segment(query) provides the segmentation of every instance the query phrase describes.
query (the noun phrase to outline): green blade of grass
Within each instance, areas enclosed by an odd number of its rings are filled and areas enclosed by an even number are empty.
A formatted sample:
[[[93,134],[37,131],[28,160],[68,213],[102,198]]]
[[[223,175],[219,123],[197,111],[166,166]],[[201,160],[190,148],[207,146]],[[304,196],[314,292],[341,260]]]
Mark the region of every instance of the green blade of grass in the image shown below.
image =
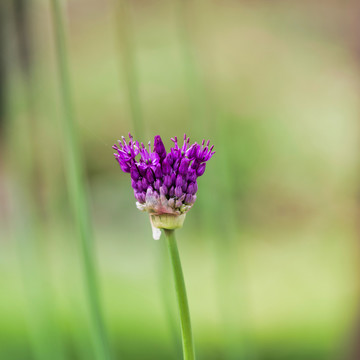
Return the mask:
[[[145,129],[143,119],[142,109],[139,88],[139,83],[135,57],[135,50],[133,46],[133,33],[131,23],[129,17],[129,5],[126,0],[114,0],[115,4],[116,23],[119,54],[122,62],[121,71],[124,74],[131,116],[132,121],[136,137],[144,141]]]
[[[25,305],[24,305],[31,348],[35,359],[44,360],[51,358],[55,360],[64,360],[66,356],[55,314],[56,308],[54,300],[51,275],[49,271],[49,262],[44,233],[45,221],[43,217],[39,186],[41,160],[36,147],[39,139],[39,135],[36,110],[36,99],[34,95],[34,87],[33,30],[31,12],[33,8],[33,1],[19,1],[12,3],[4,3],[0,5],[0,11],[4,18],[4,24],[14,35],[14,47],[9,47],[8,41],[4,42],[4,52],[3,59],[8,61],[6,91],[5,132],[3,153],[12,180],[9,190],[11,207],[13,211],[9,221],[15,239]],[[21,143],[22,152],[13,151],[14,143]]]
[[[63,111],[63,127],[65,143],[65,166],[68,183],[68,187],[70,199],[73,210],[74,220],[78,227],[81,244],[84,276],[90,310],[92,325],[92,331],[96,353],[96,358],[100,360],[110,359],[110,351],[102,315],[94,251],[93,236],[90,215],[87,201],[85,179],[76,123],[75,120],[72,99],[70,77],[68,65],[65,30],[62,9],[61,9],[59,0],[51,0],[51,8],[53,20],[57,61],[61,96]]]

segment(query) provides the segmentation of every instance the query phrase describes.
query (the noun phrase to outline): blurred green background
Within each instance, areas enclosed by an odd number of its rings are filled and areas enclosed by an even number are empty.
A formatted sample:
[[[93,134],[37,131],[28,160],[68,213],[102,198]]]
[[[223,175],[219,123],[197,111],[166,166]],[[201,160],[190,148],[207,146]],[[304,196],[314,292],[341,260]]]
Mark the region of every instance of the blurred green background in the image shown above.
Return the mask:
[[[168,149],[171,137],[188,134],[193,142],[210,139],[216,151],[199,183],[198,200],[177,235],[187,287],[198,359],[314,360],[360,358],[359,245],[359,154],[360,36],[358,22],[360,8],[356,2],[219,1],[189,0],[157,1],[127,0],[70,0],[64,4],[74,107],[79,131],[95,239],[95,250],[102,306],[113,359],[181,359],[179,326],[164,239],[153,241],[148,217],[136,209],[129,177],[120,171],[110,149],[117,139],[131,131],[144,143],[160,133]],[[70,207],[65,177],[62,105],[60,99],[50,0],[1,0],[0,9],[0,359],[95,359],[82,268],[81,249]]]

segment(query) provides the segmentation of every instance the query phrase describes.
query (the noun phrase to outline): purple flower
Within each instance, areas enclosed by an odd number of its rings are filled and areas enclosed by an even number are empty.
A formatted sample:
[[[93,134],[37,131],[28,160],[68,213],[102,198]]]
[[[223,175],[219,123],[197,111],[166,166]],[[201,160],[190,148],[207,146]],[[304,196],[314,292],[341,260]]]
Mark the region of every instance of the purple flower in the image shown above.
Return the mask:
[[[198,143],[190,144],[190,139],[185,134],[183,138],[183,143],[179,145],[177,137],[170,139],[175,143],[168,153],[167,153],[160,135],[155,136],[153,148],[150,142],[146,148],[143,143],[133,141],[133,137],[129,134],[130,141],[127,143],[124,137],[113,148],[117,151],[114,155],[119,164],[121,169],[125,172],[130,173],[131,179],[131,184],[134,190],[134,194],[137,201],[137,206],[140,210],[147,211],[152,215],[181,215],[186,213],[193,205],[196,199],[196,194],[198,189],[197,178],[205,173],[206,166],[206,162],[214,155],[213,146],[209,147],[210,141],[203,140],[200,146]]]

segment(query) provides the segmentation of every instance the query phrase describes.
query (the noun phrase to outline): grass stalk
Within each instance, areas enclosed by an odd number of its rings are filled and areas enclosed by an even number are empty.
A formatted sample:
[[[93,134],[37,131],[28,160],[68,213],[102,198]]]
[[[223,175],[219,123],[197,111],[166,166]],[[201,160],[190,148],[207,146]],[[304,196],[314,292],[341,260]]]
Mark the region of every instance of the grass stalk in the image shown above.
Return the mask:
[[[194,124],[193,128],[198,136],[204,135],[204,131],[207,127],[207,123],[205,121],[205,117],[204,90],[201,81],[196,57],[194,53],[194,46],[192,41],[193,35],[192,31],[194,11],[193,5],[191,0],[176,0],[176,19],[178,27],[179,43],[184,69],[184,74],[186,90],[188,96],[190,109],[190,115]]]
[[[3,21],[2,25],[14,34],[15,45],[12,49],[8,46],[7,39],[3,38],[4,54],[0,55],[8,66],[6,74],[6,108],[3,114],[6,121],[4,141],[1,154],[8,163],[8,169],[12,176],[11,186],[9,186],[11,216],[9,222],[13,232],[16,245],[25,304],[25,311],[31,348],[35,359],[44,360],[51,358],[55,360],[64,360],[66,356],[59,329],[59,325],[56,320],[51,274],[49,272],[49,262],[44,233],[46,224],[43,215],[43,205],[40,194],[39,181],[41,182],[41,162],[37,148],[39,131],[36,110],[34,68],[32,12],[34,4],[31,0],[18,0],[11,3],[0,3],[0,16]],[[12,151],[14,143],[21,143],[22,152]],[[26,115],[19,114],[19,103],[21,109]]]
[[[72,98],[70,76],[68,65],[68,61],[63,13],[60,4],[60,0],[51,0],[51,10],[52,14],[55,38],[56,53],[63,113],[63,126],[65,145],[65,166],[68,184],[69,194],[74,216],[74,220],[78,227],[81,245],[83,268],[92,324],[92,332],[96,353],[96,358],[100,360],[110,359],[110,353],[101,308],[97,275],[94,251],[94,243],[91,222],[86,193],[84,171],[78,136],[78,132],[75,120]]]
[[[115,3],[115,8],[117,32],[118,46],[120,58],[122,62],[121,71],[124,74],[131,116],[131,118],[136,136],[144,141],[145,132],[141,102],[139,88],[139,83],[137,69],[136,67],[135,54],[132,26],[129,17],[129,5],[126,0],[113,0]]]

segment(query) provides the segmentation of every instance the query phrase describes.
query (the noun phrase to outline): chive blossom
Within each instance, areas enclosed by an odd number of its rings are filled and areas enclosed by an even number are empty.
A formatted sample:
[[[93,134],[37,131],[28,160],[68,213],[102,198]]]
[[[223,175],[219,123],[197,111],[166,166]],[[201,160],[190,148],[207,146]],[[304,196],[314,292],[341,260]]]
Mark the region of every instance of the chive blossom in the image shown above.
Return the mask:
[[[177,216],[183,215],[190,210],[196,200],[196,195],[198,188],[196,179],[203,175],[205,171],[207,161],[214,155],[213,146],[209,147],[210,141],[203,140],[200,146],[196,143],[189,145],[190,138],[184,135],[183,144],[179,146],[177,137],[170,139],[175,143],[168,153],[167,153],[160,135],[155,136],[153,148],[150,142],[146,148],[143,143],[135,142],[129,132],[129,139],[128,143],[123,136],[119,144],[112,147],[117,151],[114,155],[120,166],[121,170],[130,174],[132,187],[133,187],[138,209],[149,212],[151,217],[168,215]],[[156,223],[158,228],[169,228],[168,225],[161,227],[158,222],[152,220],[152,224]],[[140,158],[136,159],[139,154]]]

